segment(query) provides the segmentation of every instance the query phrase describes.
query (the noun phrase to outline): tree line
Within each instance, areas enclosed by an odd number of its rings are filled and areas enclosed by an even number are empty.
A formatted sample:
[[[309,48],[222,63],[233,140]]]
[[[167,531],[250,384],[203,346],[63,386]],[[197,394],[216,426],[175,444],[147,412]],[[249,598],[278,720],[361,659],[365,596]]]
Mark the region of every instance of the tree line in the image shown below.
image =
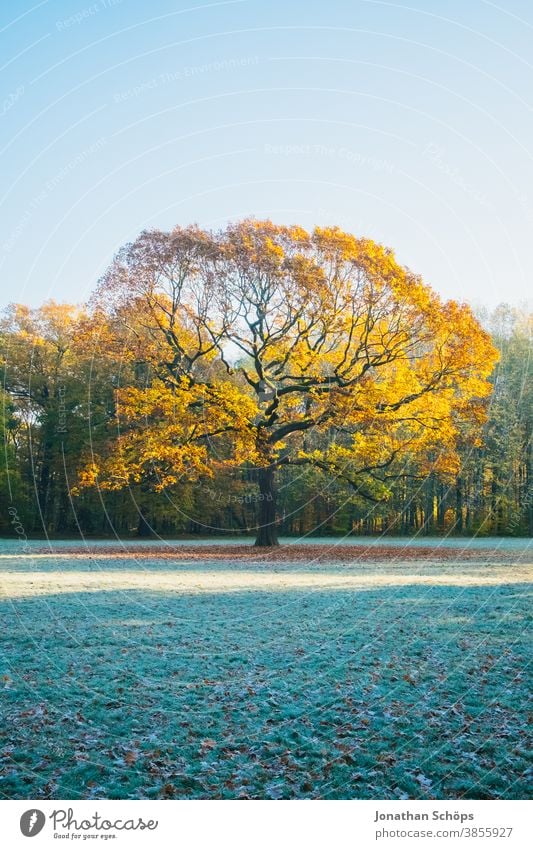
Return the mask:
[[[420,278],[398,265],[391,250],[330,227],[312,231],[247,220],[214,233],[194,227],[146,232],[120,251],[87,306],[47,303],[37,309],[13,303],[1,318],[3,450],[0,525],[2,535],[150,535],[256,533],[258,545],[276,545],[278,534],[472,534],[527,535],[532,533],[530,332],[531,316],[506,305],[474,315],[467,305],[442,301]]]

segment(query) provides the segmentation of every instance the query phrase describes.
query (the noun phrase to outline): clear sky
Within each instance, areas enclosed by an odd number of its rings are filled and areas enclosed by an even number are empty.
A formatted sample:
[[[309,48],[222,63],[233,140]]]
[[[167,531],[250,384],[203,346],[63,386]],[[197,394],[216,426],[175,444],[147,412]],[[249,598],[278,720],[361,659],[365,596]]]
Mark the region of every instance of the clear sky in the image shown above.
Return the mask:
[[[144,229],[196,222],[207,228],[249,215],[309,226],[334,223],[393,247],[400,261],[419,273],[443,295],[493,305],[501,301],[523,302],[531,285],[531,247],[533,223],[533,3],[529,0],[407,0],[238,0],[208,3],[182,0],[7,0],[0,5],[0,156],[2,304],[15,300],[36,305],[47,298],[77,302],[86,299],[117,249]]]

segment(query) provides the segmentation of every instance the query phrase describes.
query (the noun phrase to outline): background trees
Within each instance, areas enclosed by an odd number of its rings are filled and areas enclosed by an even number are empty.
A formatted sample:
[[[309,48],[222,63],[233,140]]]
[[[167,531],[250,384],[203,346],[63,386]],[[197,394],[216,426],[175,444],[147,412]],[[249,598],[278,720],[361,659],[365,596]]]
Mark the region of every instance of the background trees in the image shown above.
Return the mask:
[[[442,302],[416,277],[396,264],[391,252],[333,228],[308,234],[299,228],[276,227],[269,222],[243,222],[215,235],[191,228],[144,234],[119,254],[87,311],[49,303],[38,310],[12,306],[3,318],[5,408],[4,431],[17,504],[29,532],[86,533],[208,533],[262,528],[259,543],[275,543],[274,509],[282,533],[526,533],[531,530],[530,473],[531,399],[528,381],[530,324],[509,307],[481,317],[491,337],[481,329],[466,306]],[[494,363],[493,342],[502,354],[491,380],[495,388],[484,425],[484,410]]]

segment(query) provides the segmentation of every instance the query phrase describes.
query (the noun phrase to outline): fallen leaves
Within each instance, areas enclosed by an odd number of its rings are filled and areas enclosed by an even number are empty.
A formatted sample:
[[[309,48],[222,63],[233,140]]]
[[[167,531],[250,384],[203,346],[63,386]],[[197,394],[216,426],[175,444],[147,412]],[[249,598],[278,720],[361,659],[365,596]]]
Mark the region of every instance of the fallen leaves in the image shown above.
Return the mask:
[[[177,593],[138,591],[59,595],[16,601],[17,618],[10,603],[0,603],[0,638],[5,639],[7,664],[2,695],[4,742],[0,744],[0,791],[10,798],[223,798],[426,798],[519,797],[526,792],[527,650],[524,640],[527,596],[519,584],[511,587],[370,586],[363,592],[323,589],[185,596]],[[485,612],[498,603],[501,618],[490,618]]]
[[[63,546],[53,555],[58,558],[65,557],[103,561],[110,557],[125,560],[144,560],[148,559],[171,560],[176,562],[217,561],[260,563],[296,562],[319,563],[331,563],[341,559],[344,565],[355,562],[388,562],[421,561],[438,565],[447,562],[458,565],[470,561],[481,561],[499,563],[509,561],[509,553],[506,549],[468,547],[466,540],[465,544],[458,542],[457,546],[432,545],[385,545],[376,543],[366,544],[351,543],[347,545],[331,544],[285,544],[273,549],[261,549],[247,543],[222,545],[189,545],[185,543],[143,546],[129,543],[122,547],[103,545],[93,546],[88,542],[81,550],[79,546]],[[35,549],[35,555],[44,554],[50,556],[50,548]]]

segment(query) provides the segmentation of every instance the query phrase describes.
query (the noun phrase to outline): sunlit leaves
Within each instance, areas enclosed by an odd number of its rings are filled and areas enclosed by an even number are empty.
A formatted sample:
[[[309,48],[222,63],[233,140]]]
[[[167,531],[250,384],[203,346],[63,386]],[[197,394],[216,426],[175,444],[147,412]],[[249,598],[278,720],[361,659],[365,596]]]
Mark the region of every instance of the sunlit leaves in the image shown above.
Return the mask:
[[[117,486],[147,478],[159,490],[188,476],[209,475],[216,466],[314,464],[356,484],[358,476],[376,475],[383,490],[407,456],[417,458],[421,468],[451,475],[457,468],[457,443],[463,428],[479,426],[490,387],[488,379],[496,359],[494,348],[466,305],[442,301],[419,278],[397,263],[391,250],[331,227],[308,233],[300,227],[280,226],[268,221],[244,220],[216,233],[193,227],[145,233],[120,252],[101,285],[94,303],[96,323],[104,322],[112,346],[123,351],[125,362],[148,364],[143,385],[124,385],[117,393],[117,432],[106,456],[98,462],[104,485]]]

